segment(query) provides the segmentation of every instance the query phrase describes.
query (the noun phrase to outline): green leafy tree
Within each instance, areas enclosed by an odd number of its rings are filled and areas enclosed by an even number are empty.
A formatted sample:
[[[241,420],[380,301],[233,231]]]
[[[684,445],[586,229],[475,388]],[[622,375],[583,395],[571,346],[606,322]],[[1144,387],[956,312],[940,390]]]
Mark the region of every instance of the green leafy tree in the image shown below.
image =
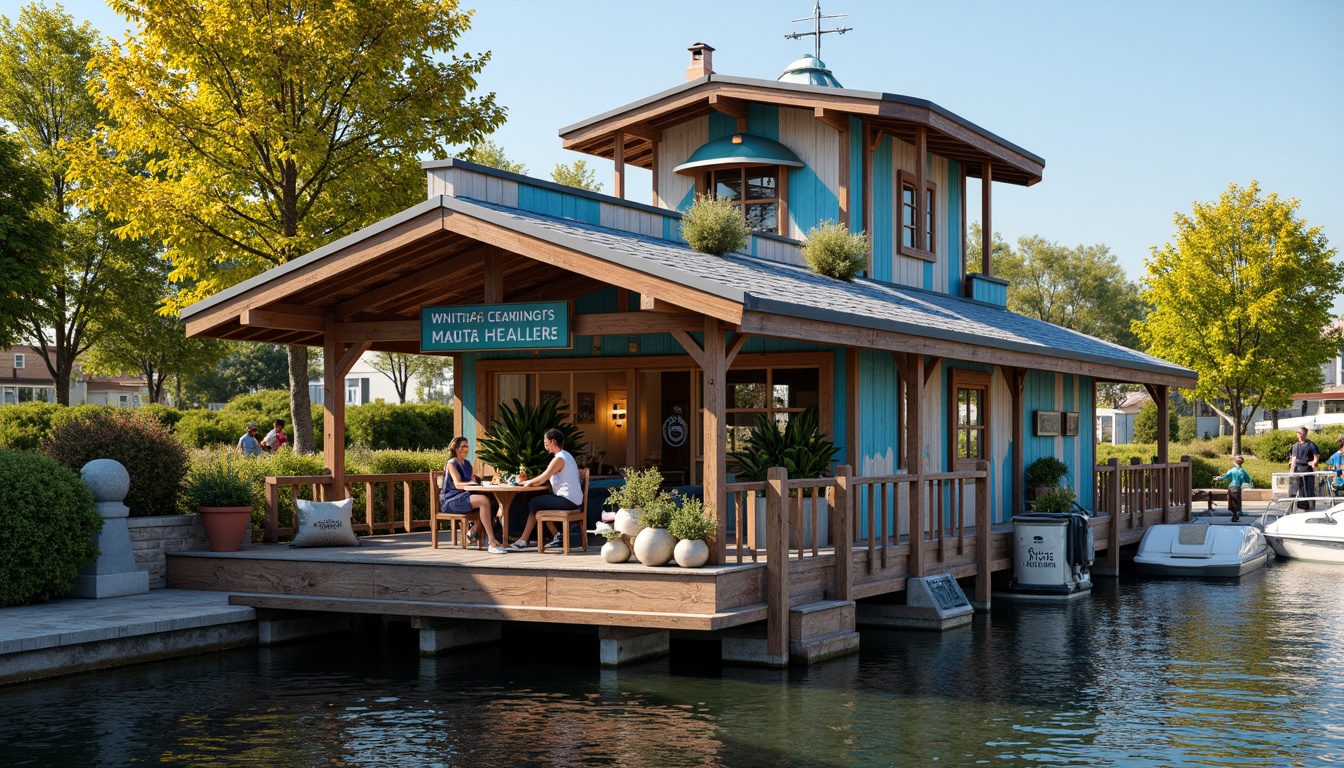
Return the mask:
[[[204,403],[216,403],[229,402],[239,395],[268,390],[289,389],[289,360],[284,346],[270,344],[240,343],[226,344],[226,348],[231,349],[210,372],[190,380],[186,386],[186,399]],[[307,390],[307,381],[303,385]]]
[[[982,257],[983,229],[980,222],[971,222],[968,228],[968,237],[966,245],[966,270],[970,273],[981,273]],[[1000,233],[996,232],[992,234],[991,255],[991,269],[997,277],[997,265],[1001,259],[1011,254],[1011,245],[1005,241]]]
[[[522,163],[516,163],[508,160],[502,147],[489,139],[485,139],[470,146],[462,155],[463,159],[488,167],[519,174],[527,174],[527,167]]]
[[[452,359],[448,357],[424,356],[421,362],[420,372],[416,379],[416,397],[420,402],[427,403],[431,402],[451,404],[453,393],[452,382],[450,378],[452,371]]]
[[[56,257],[53,251],[57,233],[56,227],[41,214],[47,194],[40,172],[23,162],[22,150],[17,144],[0,135],[0,191],[0,234],[0,287],[0,348],[7,348],[15,343],[23,328],[22,318],[27,314],[31,297],[44,289],[47,276]]]
[[[1296,216],[1297,199],[1280,200],[1274,192],[1264,196],[1254,180],[1247,188],[1232,183],[1215,203],[1195,203],[1191,215],[1177,213],[1175,242],[1153,249],[1147,267],[1145,298],[1155,309],[1134,327],[1150,353],[1196,370],[1200,379],[1192,397],[1204,400],[1232,427],[1234,453],[1241,453],[1241,436],[1256,409],[1286,407],[1293,392],[1312,391],[1320,386],[1320,367],[1340,349],[1341,332],[1330,325],[1332,304],[1344,283],[1344,272],[1320,227],[1309,227]]]
[[[100,103],[112,121],[81,148],[73,172],[90,182],[80,200],[125,222],[124,232],[166,243],[174,279],[186,285],[171,304],[178,309],[392,214],[419,200],[424,184],[418,156],[447,153],[450,146],[480,141],[505,120],[492,95],[471,96],[489,56],[450,55],[471,19],[453,0],[351,0],[341,3],[258,4],[249,0],[208,0],[185,4],[171,0],[111,0],[111,6],[143,30],[95,58]],[[288,347],[294,449],[306,453],[315,447],[308,386],[307,347]],[[112,159],[125,155],[144,156],[150,173],[132,174]]]
[[[214,339],[188,339],[185,334],[185,324],[174,314],[166,314],[160,311],[172,288],[167,280],[169,265],[162,260],[153,260],[141,281],[127,287],[113,304],[92,321],[99,333],[82,364],[85,369],[94,373],[113,375],[133,370],[147,379],[150,403],[162,403],[166,383],[171,377],[178,381],[212,372],[228,350],[224,343]]]
[[[1136,443],[1156,443],[1158,436],[1158,409],[1156,404],[1149,400],[1141,408],[1134,421],[1134,439]],[[1168,412],[1168,439],[1173,442],[1178,440],[1180,433],[1179,418],[1175,410],[1169,407]]]
[[[600,193],[603,185],[597,181],[594,170],[588,167],[586,160],[581,159],[569,164],[556,164],[551,174],[552,181],[562,185]]]
[[[77,28],[69,14],[37,4],[22,7],[17,24],[0,16],[0,120],[12,127],[14,138],[23,145],[28,162],[40,169],[47,188],[46,218],[56,226],[55,258],[46,263],[38,289],[28,294],[21,320],[24,336],[43,351],[42,359],[56,382],[57,402],[69,405],[69,386],[77,359],[98,336],[90,322],[116,304],[121,293],[136,282],[149,254],[143,243],[117,234],[104,215],[76,208],[72,194],[80,191],[68,172],[70,148],[67,142],[83,140],[106,118],[90,95],[88,66],[96,50],[96,33],[87,22]],[[121,159],[109,159],[109,164],[126,172]]]

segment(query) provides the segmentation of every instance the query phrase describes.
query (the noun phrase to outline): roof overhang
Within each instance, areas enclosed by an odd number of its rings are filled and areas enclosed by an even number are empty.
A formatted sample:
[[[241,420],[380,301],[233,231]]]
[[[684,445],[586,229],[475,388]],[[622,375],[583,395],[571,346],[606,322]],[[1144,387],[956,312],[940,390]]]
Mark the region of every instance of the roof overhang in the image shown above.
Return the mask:
[[[928,100],[888,93],[781,82],[712,74],[560,129],[564,148],[613,159],[618,135],[622,143],[624,163],[652,168],[653,148],[665,129],[713,111],[744,117],[747,102],[813,110],[816,118],[834,127],[846,125],[849,117],[859,118],[877,135],[886,134],[914,145],[917,127],[926,127],[928,151],[961,162],[970,177],[982,178],[985,162],[993,163],[993,181],[1029,186],[1041,181],[1045,160]]]

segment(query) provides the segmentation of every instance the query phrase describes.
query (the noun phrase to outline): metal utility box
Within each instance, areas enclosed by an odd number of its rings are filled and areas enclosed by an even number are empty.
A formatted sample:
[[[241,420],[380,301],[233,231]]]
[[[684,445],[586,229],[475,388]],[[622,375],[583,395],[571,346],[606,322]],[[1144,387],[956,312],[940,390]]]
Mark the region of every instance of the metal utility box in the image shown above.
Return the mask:
[[[1093,537],[1087,516],[1075,513],[1033,513],[1014,517],[1014,577],[1010,585],[1012,591],[1064,595],[1091,589],[1090,570],[1093,560]]]

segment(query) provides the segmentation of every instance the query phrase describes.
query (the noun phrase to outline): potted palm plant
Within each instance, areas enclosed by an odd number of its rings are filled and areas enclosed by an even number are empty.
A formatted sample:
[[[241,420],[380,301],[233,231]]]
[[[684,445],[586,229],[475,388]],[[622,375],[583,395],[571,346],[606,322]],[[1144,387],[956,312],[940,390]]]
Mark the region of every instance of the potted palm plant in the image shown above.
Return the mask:
[[[764,481],[770,467],[778,466],[786,468],[790,479],[830,476],[832,461],[840,449],[819,431],[817,410],[809,409],[790,419],[782,431],[767,414],[758,414],[753,430],[747,439],[744,450],[730,453],[727,459],[735,465],[737,481],[756,482]],[[803,502],[803,531],[792,534],[790,547],[811,547],[814,533],[811,529],[813,496],[817,489],[808,489]],[[754,548],[765,548],[765,499],[757,497],[755,513],[752,517],[753,529],[749,532]],[[828,515],[824,509],[818,517],[816,536],[819,543],[828,539]]]
[[[678,540],[674,548],[673,557],[679,566],[690,568],[703,566],[709,559],[708,541],[713,540],[717,526],[717,520],[705,510],[701,499],[694,497],[686,497],[679,508],[673,513],[668,525],[668,532]]]
[[[543,439],[546,431],[553,428],[560,430],[564,437],[564,448],[577,457],[587,447],[582,431],[569,420],[568,408],[557,399],[549,398],[537,406],[528,405],[514,398],[512,406],[500,403],[498,417],[492,421],[488,436],[479,439],[476,455],[500,473],[512,473],[516,467],[520,475],[535,475],[543,471],[551,459],[544,447]]]
[[[208,461],[192,466],[183,482],[180,494],[181,504],[188,509],[194,509],[200,514],[211,549],[215,552],[237,552],[250,528],[253,511],[256,505],[257,490],[246,469],[245,458],[224,450],[214,454]]]

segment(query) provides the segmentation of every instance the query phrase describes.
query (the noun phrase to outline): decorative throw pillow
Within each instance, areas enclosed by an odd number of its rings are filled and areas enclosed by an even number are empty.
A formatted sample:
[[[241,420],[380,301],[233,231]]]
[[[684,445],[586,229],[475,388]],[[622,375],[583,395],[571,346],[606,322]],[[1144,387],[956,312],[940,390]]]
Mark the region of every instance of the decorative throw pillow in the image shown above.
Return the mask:
[[[360,543],[352,528],[352,511],[353,499],[348,498],[337,502],[324,502],[296,499],[297,517],[294,539],[290,542],[292,547],[314,547],[359,546]]]

